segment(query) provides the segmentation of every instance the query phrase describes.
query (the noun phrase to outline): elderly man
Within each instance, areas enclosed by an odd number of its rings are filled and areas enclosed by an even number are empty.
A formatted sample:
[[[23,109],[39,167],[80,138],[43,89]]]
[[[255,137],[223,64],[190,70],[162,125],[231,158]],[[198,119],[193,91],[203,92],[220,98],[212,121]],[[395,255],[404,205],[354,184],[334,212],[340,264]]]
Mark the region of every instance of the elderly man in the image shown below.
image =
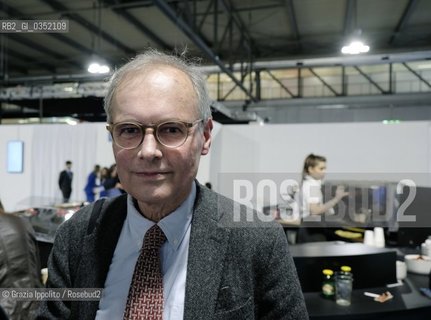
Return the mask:
[[[42,318],[110,319],[304,319],[308,317],[293,261],[288,251],[285,235],[278,224],[255,221],[244,223],[233,218],[234,202],[202,186],[195,180],[201,155],[206,155],[210,149],[212,124],[209,99],[204,78],[195,66],[180,58],[149,50],[115,72],[111,79],[105,102],[109,130],[113,140],[113,150],[121,183],[127,194],[104,202],[99,201],[81,210],[59,228],[49,263],[48,287],[103,288],[101,301],[58,302],[45,302],[41,310]]]

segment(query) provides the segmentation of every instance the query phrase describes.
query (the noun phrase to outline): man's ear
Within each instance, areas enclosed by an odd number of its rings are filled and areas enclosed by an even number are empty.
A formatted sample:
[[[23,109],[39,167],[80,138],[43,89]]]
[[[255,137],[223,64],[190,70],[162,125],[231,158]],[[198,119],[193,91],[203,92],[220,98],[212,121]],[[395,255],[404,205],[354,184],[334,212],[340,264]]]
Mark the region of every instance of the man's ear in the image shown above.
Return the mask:
[[[212,118],[208,118],[205,124],[203,133],[204,137],[204,141],[201,152],[201,155],[205,155],[209,153],[211,142],[211,132],[213,128],[213,125]]]

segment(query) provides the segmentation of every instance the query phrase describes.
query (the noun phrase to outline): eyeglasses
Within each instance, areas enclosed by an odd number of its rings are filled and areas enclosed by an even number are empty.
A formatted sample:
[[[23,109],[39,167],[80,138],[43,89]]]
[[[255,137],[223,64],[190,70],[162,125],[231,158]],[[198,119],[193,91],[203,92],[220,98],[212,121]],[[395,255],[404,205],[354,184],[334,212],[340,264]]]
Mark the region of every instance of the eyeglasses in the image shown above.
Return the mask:
[[[177,148],[184,144],[188,137],[190,128],[203,121],[204,120],[200,119],[190,123],[181,121],[168,121],[153,125],[145,125],[138,122],[129,121],[127,122],[121,122],[107,125],[107,129],[111,134],[113,140],[116,145],[124,149],[133,149],[139,147],[143,142],[147,129],[149,128],[153,129],[153,134],[156,140],[162,145],[171,148]]]

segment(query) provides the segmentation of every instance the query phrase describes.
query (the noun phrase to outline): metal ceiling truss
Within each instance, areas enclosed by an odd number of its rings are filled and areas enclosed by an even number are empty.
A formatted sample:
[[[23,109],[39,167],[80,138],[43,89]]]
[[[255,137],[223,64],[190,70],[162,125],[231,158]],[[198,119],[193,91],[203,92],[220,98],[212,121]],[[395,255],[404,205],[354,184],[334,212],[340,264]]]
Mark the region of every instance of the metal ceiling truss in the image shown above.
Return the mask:
[[[55,69],[53,65],[42,62],[37,61],[33,61],[34,60],[32,56],[23,53],[18,51],[7,48],[6,47],[6,51],[9,56],[12,56],[21,60],[24,62],[27,62],[32,61],[33,64],[35,64],[47,70],[52,73],[55,73]],[[5,78],[5,76],[7,81],[7,76],[5,73],[2,78]]]
[[[264,70],[279,86],[284,89],[284,91],[288,93],[289,94],[291,98],[298,98],[299,96],[294,94],[288,87],[284,85],[282,81],[281,81],[271,73],[271,71],[267,69],[265,70]],[[259,83],[259,88],[261,87]],[[259,72],[258,74],[260,74]],[[260,76],[259,77],[260,79]]]
[[[383,94],[388,94],[389,92],[385,90],[375,81],[368,75],[357,66],[354,66],[355,71],[356,70],[367,80]]]
[[[308,68],[308,69],[320,82],[334,94],[334,96],[340,96],[341,94],[336,91],[331,85],[315,72],[313,68]]]
[[[423,73],[407,64],[408,61],[424,61],[431,58],[431,52],[421,52],[401,54],[389,54],[383,57],[368,55],[357,57],[336,57],[309,59],[302,61],[287,60],[283,61],[255,62],[253,56],[261,56],[240,13],[261,9],[262,5],[244,8],[235,8],[231,0],[209,0],[204,8],[200,0],[187,0],[165,1],[164,0],[123,2],[119,0],[99,0],[99,9],[109,9],[127,22],[164,50],[174,50],[142,21],[133,15],[130,10],[134,8],[155,6],[193,42],[210,60],[215,65],[201,68],[209,75],[217,74],[217,101],[212,108],[230,117],[245,120],[261,120],[252,112],[247,112],[248,107],[269,104],[271,99],[266,98],[262,99],[262,78],[266,75],[273,81],[272,85],[281,88],[288,98],[272,99],[282,105],[288,105],[295,101],[300,105],[311,99],[304,86],[304,82],[311,78],[317,79],[326,94],[324,98],[341,99],[354,99],[349,93],[349,78],[346,74],[347,66],[353,69],[374,88],[378,90],[375,96],[384,96],[395,99],[393,63],[399,63],[422,84],[431,89],[431,80],[428,73]],[[107,85],[101,78],[83,74],[61,75],[56,73],[54,64],[39,62],[29,55],[8,48],[6,39],[2,36],[1,54],[10,56],[9,61],[2,59],[0,69],[0,86],[5,86],[0,91],[0,101],[8,101],[28,99],[38,99],[40,103],[40,113],[43,114],[43,99],[61,99],[91,97],[103,97]],[[130,55],[135,55],[135,51],[94,24],[68,8],[59,0],[40,0],[65,17],[79,24],[91,33]],[[290,52],[298,52],[307,41],[300,34],[293,0],[285,0],[264,7],[273,8],[278,7],[285,10],[291,36],[286,49]],[[8,78],[7,67],[20,63],[30,61],[51,72],[53,76],[29,76]],[[74,66],[80,65],[67,56],[33,41],[9,34],[10,41],[18,42],[24,46],[49,55],[58,60]],[[388,42],[394,47],[407,27],[412,15],[418,4],[419,0],[408,0],[403,13]],[[345,38],[356,32],[357,0],[345,0],[344,32]],[[46,35],[88,55],[94,54],[94,48],[89,48],[61,34],[54,33]],[[363,66],[375,64],[387,65],[389,70],[384,72],[385,81],[366,71]],[[17,17],[28,20],[32,19],[2,1],[0,8],[10,17]],[[338,70],[332,74],[341,77],[334,81],[322,74],[318,67],[334,68]],[[274,70],[284,70],[295,71],[297,76],[289,82]],[[243,106],[241,115],[220,104]],[[236,100],[238,91],[246,97],[242,101]],[[226,74],[231,81],[221,81],[221,74]],[[12,87],[13,83],[17,84],[28,83],[28,86]],[[26,73],[25,67],[20,69]]]
[[[297,21],[294,7],[293,0],[285,0],[286,13],[288,18],[288,21],[290,28],[292,32],[293,38],[298,49],[301,49],[300,36]]]
[[[243,79],[237,79],[233,72],[222,62],[218,54],[212,50],[203,39],[198,35],[193,27],[193,25],[189,25],[182,17],[177,15],[177,14],[174,10],[169,4],[162,0],[154,0],[154,3],[160,10],[167,17],[182,30],[187,37],[205,54],[209,57],[211,61],[219,67],[222,72],[229,76],[238,88],[242,90],[251,101],[258,101],[252,94],[250,90],[245,87],[243,83]],[[226,2],[222,0],[219,0],[222,5],[226,7]],[[237,19],[233,18],[233,20],[238,24],[240,23]],[[231,12],[228,13],[233,16]],[[228,5],[226,8],[230,8]]]
[[[265,99],[261,97],[261,71],[269,75],[271,79],[289,95],[291,99],[285,99],[285,101],[300,98],[309,98],[304,95],[304,70],[308,70],[312,76],[319,80],[320,83],[332,93],[334,97],[350,97],[353,95],[348,91],[349,83],[346,73],[346,66],[332,66],[332,68],[342,70],[333,72],[333,77],[339,73],[339,80],[326,80],[324,76],[319,75],[315,68],[302,66],[284,68],[284,70],[296,70],[297,76],[295,90],[287,85],[285,79],[275,76],[273,72],[267,68],[256,69],[253,71],[255,82],[255,87],[260,101],[254,104],[266,103],[272,99]],[[376,88],[380,94],[375,94],[376,96],[381,95],[394,95],[394,100],[397,93],[394,89],[394,77],[393,62],[388,62],[379,64],[387,67],[387,71],[383,74],[387,76],[386,81],[376,81],[373,76],[367,73],[358,65],[349,65],[349,67],[357,71],[371,86]],[[406,62],[397,62],[402,65],[413,75],[429,88],[431,88],[431,77],[429,72],[425,75],[409,66]],[[334,84],[338,85],[341,84],[341,91],[335,88]],[[419,88],[418,91],[411,90],[412,93],[420,92],[424,91]],[[382,72],[375,74],[381,76]],[[386,84],[388,89],[383,89]],[[424,64],[429,63],[425,59]],[[296,95],[294,91],[298,90]],[[230,105],[233,103],[230,100]]]
[[[230,0],[218,0],[223,9],[225,13],[229,15],[229,20],[233,22],[231,32],[233,32],[235,25],[240,33],[240,40],[238,48],[233,52],[238,52],[241,45],[245,49],[249,58],[250,63],[253,51],[255,55],[259,55],[258,48],[253,45],[253,41],[251,36],[247,29],[238,12]],[[243,52],[240,57],[244,56]]]
[[[116,7],[116,5],[120,5],[122,3],[118,0],[100,0],[101,4],[105,5],[118,15],[125,19],[129,23],[149,38],[160,47],[166,49],[172,50],[173,48],[164,41],[159,37],[149,28],[140,20],[127,11],[127,8],[120,7]]]
[[[303,83],[306,78],[315,78],[336,97],[349,96],[348,90],[346,89],[349,83],[346,74],[346,66],[324,66],[326,69],[333,68],[332,76],[332,80],[321,75],[316,70],[318,66],[315,67],[303,66],[279,68],[261,67],[255,68],[251,73],[247,72],[241,72],[241,77],[240,81],[244,81],[245,77],[250,76],[256,98],[255,102],[259,101],[261,97],[260,91],[262,86],[261,81],[262,73],[268,74],[275,85],[279,86],[292,98],[299,98],[303,97]],[[103,97],[108,84],[102,76],[94,77],[92,81],[88,81],[87,75],[83,74],[73,77],[69,77],[58,78],[64,83],[50,84],[37,84],[26,86],[20,86],[3,87],[0,91],[0,99],[4,101],[41,98],[45,99],[56,98],[75,98],[92,96],[99,97]],[[362,69],[360,65],[350,65],[349,67],[357,71],[369,84],[378,89],[381,94],[387,95],[397,93],[392,90],[392,84],[394,79],[393,62],[379,64],[387,67],[387,73],[385,70],[383,74],[387,77],[385,82],[375,80],[372,75],[368,74]],[[222,102],[227,101],[232,92],[241,89],[234,81],[228,82],[220,80],[222,73],[215,68],[209,69],[201,67],[202,71],[208,75],[216,75],[218,81],[217,86],[217,101]],[[431,89],[431,81],[429,71],[426,76],[414,69],[405,62],[397,62],[404,66],[406,70],[417,78],[422,83]],[[283,77],[274,75],[275,70],[281,71],[296,71],[297,76],[295,90],[287,85]],[[230,86],[228,91],[222,95],[221,86],[222,84]],[[341,85],[341,91],[336,89],[334,85]],[[389,90],[385,90],[382,85],[388,85]],[[305,70],[309,71],[310,75],[304,75]],[[254,102],[247,99],[241,102]],[[380,76],[382,73],[375,73]],[[429,63],[427,60],[423,63]]]
[[[345,15],[344,24],[344,36],[346,37],[350,36],[356,27],[356,12],[357,0],[347,0],[346,5]]]
[[[419,1],[417,0],[409,0],[403,13],[389,41],[389,44],[394,45],[395,45],[397,40],[407,24],[409,20]]]
[[[399,93],[393,90],[392,83],[394,78],[392,61],[384,64],[388,67],[386,72],[382,67],[380,73],[368,74],[356,64],[348,67],[355,70],[373,87],[378,88],[378,93],[369,92],[364,94],[350,93],[348,89],[350,84],[346,75],[346,66],[331,66],[334,70],[329,78],[318,73],[317,67],[301,66],[284,68],[290,74],[288,83],[282,73],[275,74],[274,70],[282,69],[259,68],[254,70],[250,76],[254,84],[256,100],[252,101],[248,99],[242,100],[226,99],[235,89],[241,90],[232,80],[227,85],[233,85],[222,98],[221,93],[217,92],[218,97],[217,101],[213,103],[212,108],[217,111],[236,121],[263,121],[256,113],[257,108],[263,108],[267,106],[289,107],[293,104],[299,106],[305,105],[310,106],[329,101],[328,103],[351,104],[360,103],[364,98],[368,101],[379,101],[379,96],[385,96],[394,103],[399,103],[404,97],[406,92]],[[27,100],[39,101],[38,108],[41,118],[44,114],[44,101],[51,99],[90,98],[98,98],[99,104],[106,91],[107,82],[102,80],[89,82],[79,82],[82,78],[76,77],[74,82],[44,85],[8,87],[0,89],[0,101],[19,104],[19,100]],[[285,98],[281,95],[272,97],[261,97],[262,77],[264,73],[269,75],[275,86],[280,86],[291,98]],[[304,83],[314,77],[332,93],[332,97],[322,93],[321,98],[308,94],[304,88]],[[415,70],[405,62],[400,62],[408,72],[412,74],[429,88],[431,88],[431,73],[421,73],[419,69]],[[431,93],[416,86],[411,86],[418,89],[411,89],[410,96],[422,94],[428,97]],[[207,74],[215,74],[219,81],[216,87],[220,90],[221,83],[219,71],[207,72]],[[10,114],[8,110],[3,110],[3,118]],[[341,84],[341,91],[334,88]],[[241,82],[247,74],[243,73],[241,77]],[[417,97],[405,101],[417,101]],[[290,76],[296,72],[296,79]],[[388,84],[389,90],[382,88]],[[383,81],[381,75],[388,77]],[[266,84],[268,87],[268,77],[266,77]],[[230,108],[235,106],[239,108]]]
[[[81,16],[75,13],[66,13],[62,15],[69,19],[74,21],[80,25],[94,34],[99,36],[112,45],[122,50],[127,54],[134,54],[136,50],[134,50],[104,31],[98,26],[95,25]],[[48,5],[55,10],[65,12],[69,9],[60,2],[56,0],[39,0]]]
[[[19,43],[33,49],[51,56],[55,59],[61,60],[61,61],[69,64],[79,68],[81,67],[81,65],[75,62],[70,61],[68,56],[59,53],[53,50],[47,48],[33,41],[29,40],[26,38],[22,37],[21,38],[19,34],[10,33],[12,34],[8,34],[8,40],[11,40]]]
[[[67,57],[63,55],[57,53],[33,41],[19,37],[19,35],[12,34],[8,34],[8,38],[12,39],[14,41],[19,41],[23,45],[35,50],[53,55],[55,57],[63,59],[68,63]],[[29,17],[24,14],[20,11],[7,4],[4,1],[0,6],[0,10],[6,13],[10,16],[15,18],[20,17],[25,20],[33,20],[33,17]],[[70,39],[63,35],[59,34],[46,34],[74,48],[89,53],[87,52],[92,52],[80,44]],[[42,67],[54,73],[55,68],[46,64]],[[68,62],[76,66],[79,64],[72,62]],[[26,61],[30,61],[30,59],[26,59]],[[3,77],[8,76],[4,74]]]
[[[414,75],[422,82],[425,84],[430,88],[431,88],[431,83],[428,81],[422,76],[417,72],[410,67],[407,63],[403,62],[402,65]]]

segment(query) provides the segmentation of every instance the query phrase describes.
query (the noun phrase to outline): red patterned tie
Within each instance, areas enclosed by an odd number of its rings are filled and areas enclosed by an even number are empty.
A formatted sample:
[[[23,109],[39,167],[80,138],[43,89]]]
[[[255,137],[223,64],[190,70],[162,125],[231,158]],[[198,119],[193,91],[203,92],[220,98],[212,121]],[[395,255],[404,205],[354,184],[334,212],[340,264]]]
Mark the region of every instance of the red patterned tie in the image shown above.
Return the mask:
[[[165,235],[158,225],[154,224],[147,232],[145,236],[141,252],[136,263],[134,272],[129,292],[123,319],[162,319],[163,313],[163,287],[160,258],[160,248],[166,239]]]

